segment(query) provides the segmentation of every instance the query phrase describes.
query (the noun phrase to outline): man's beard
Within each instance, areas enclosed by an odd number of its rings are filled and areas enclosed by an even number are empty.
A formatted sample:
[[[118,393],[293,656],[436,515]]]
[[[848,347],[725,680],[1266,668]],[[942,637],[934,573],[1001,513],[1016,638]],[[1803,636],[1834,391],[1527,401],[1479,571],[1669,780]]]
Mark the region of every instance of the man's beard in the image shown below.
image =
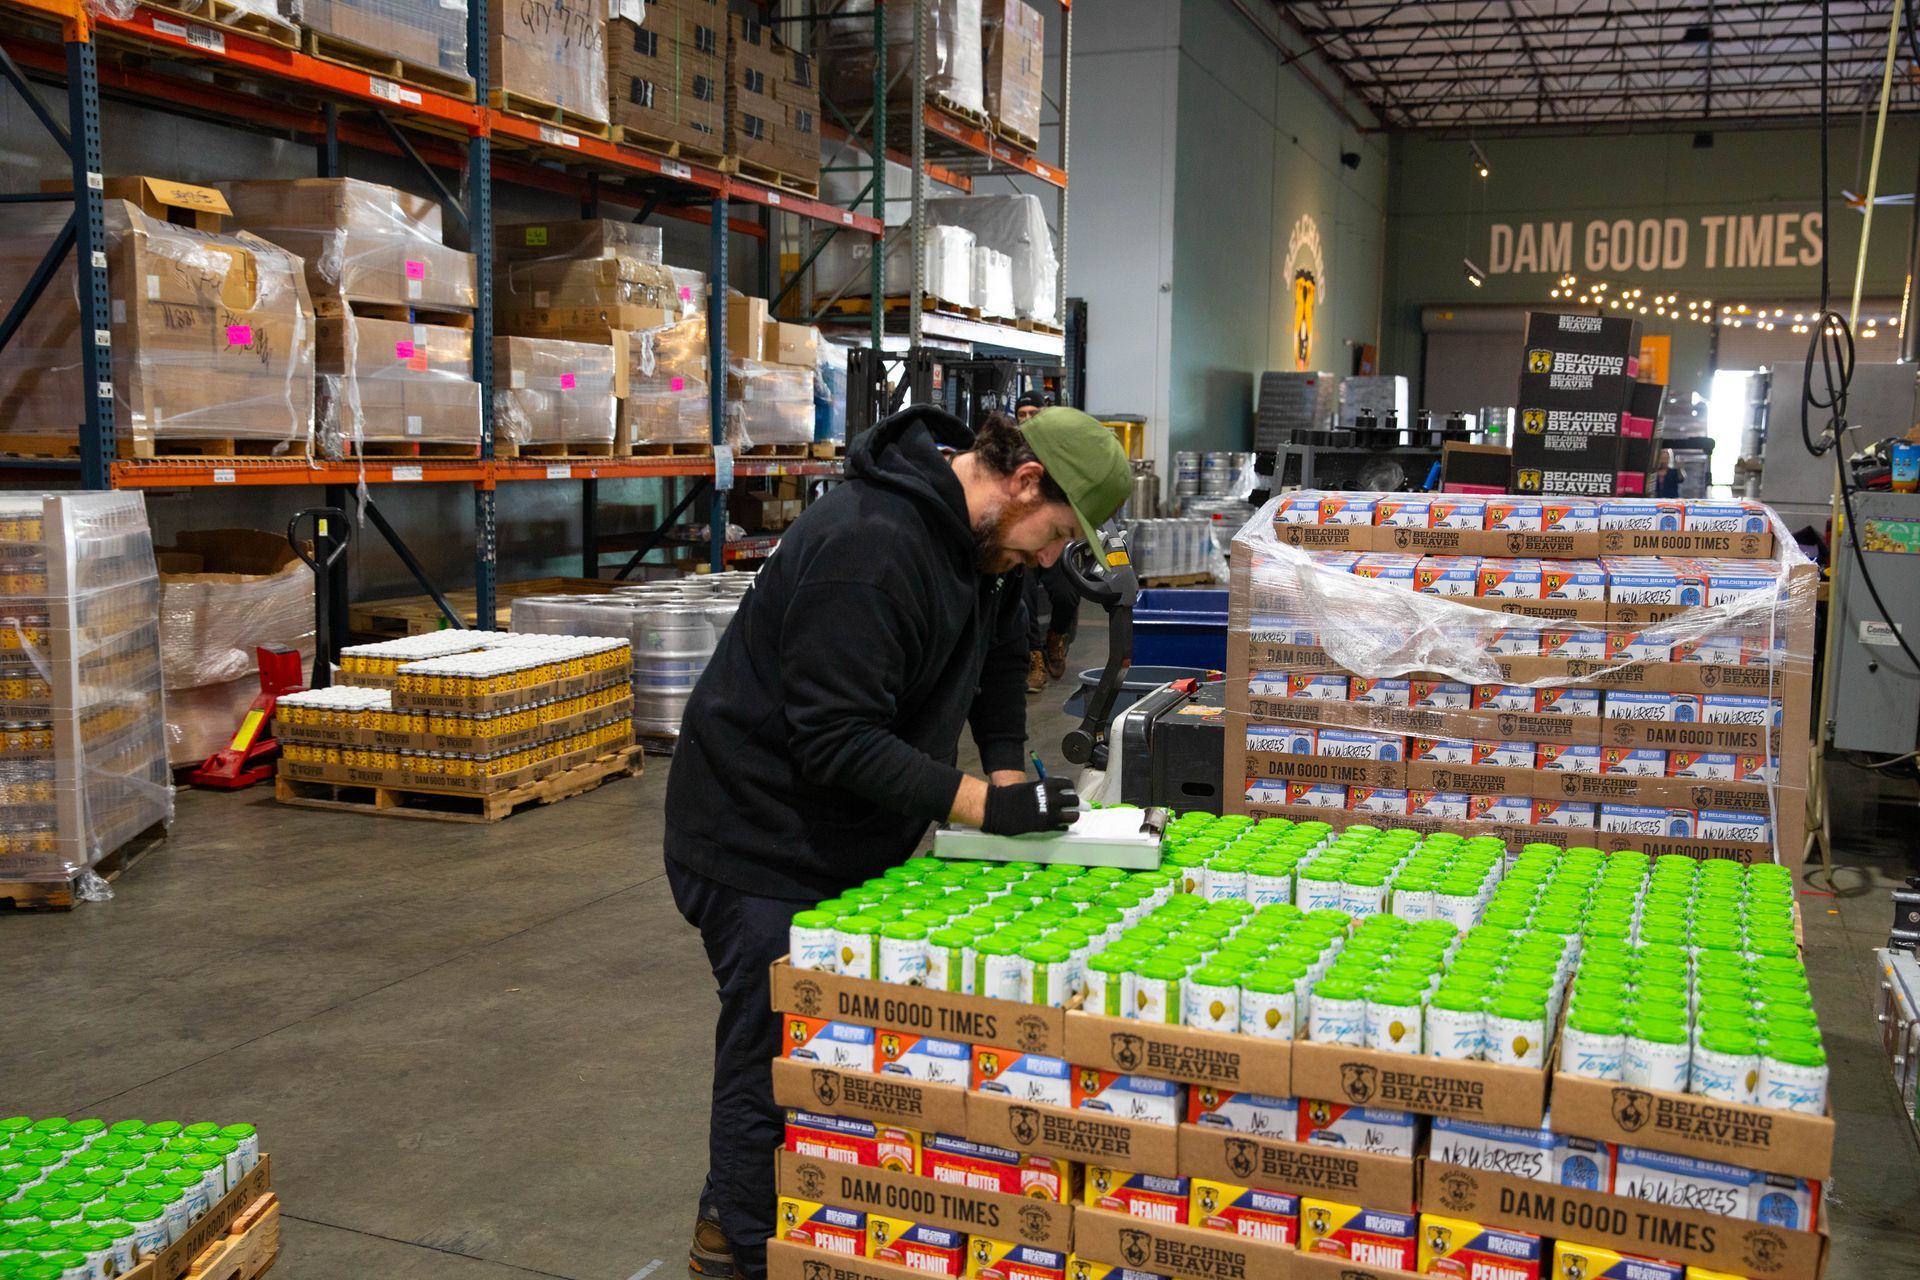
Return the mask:
[[[972,527],[976,556],[976,565],[981,573],[990,575],[1007,572],[1014,566],[1005,563],[1009,554],[1015,555],[1017,563],[1024,563],[1017,553],[1008,553],[1005,543],[1011,528],[1034,509],[1038,501],[1022,505],[1012,501],[1006,501],[982,514]]]

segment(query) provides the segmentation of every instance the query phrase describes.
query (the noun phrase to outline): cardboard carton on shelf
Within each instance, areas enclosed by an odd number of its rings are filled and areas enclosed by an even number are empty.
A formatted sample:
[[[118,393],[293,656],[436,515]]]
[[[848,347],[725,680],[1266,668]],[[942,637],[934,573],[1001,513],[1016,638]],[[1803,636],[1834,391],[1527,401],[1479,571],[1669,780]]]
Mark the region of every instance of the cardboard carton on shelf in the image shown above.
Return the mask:
[[[568,444],[612,446],[616,438],[616,399],[624,389],[617,375],[624,369],[609,345],[541,338],[501,337],[494,340],[494,438],[518,444]]]
[[[360,47],[364,51],[400,59],[460,80],[467,80],[467,16],[464,8],[410,3],[400,0],[301,0],[299,19],[305,28]]]
[[[543,114],[541,108],[557,108],[580,120],[605,125],[607,118],[606,56],[606,7],[603,0],[489,0],[490,63],[497,87],[505,92],[507,105],[530,114]]]
[[[984,104],[986,113],[1002,131],[1033,142],[1038,141],[1043,88],[1045,24],[1041,12],[1020,0],[985,0],[983,7],[985,30],[985,85]]]

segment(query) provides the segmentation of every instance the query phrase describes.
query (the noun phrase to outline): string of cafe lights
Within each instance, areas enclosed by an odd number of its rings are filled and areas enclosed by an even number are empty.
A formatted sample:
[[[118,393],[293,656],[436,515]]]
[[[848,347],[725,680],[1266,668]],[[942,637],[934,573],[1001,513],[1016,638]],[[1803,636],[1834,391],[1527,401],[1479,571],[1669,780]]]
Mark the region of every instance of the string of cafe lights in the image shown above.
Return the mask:
[[[1574,274],[1561,275],[1549,292],[1549,298],[1569,300],[1583,306],[1600,306],[1628,314],[1709,325],[1716,322],[1713,299],[1683,299],[1676,293],[1648,295],[1644,289],[1598,281],[1584,283]],[[1770,332],[1785,324],[1793,334],[1809,334],[1817,317],[1805,311],[1794,313],[1790,321],[1785,307],[1766,308],[1722,303],[1718,313],[1718,322],[1733,328],[1751,327]],[[1859,338],[1870,340],[1878,337],[1879,318],[1872,315],[1861,316]],[[1884,322],[1890,327],[1897,326],[1897,317],[1890,317]]]

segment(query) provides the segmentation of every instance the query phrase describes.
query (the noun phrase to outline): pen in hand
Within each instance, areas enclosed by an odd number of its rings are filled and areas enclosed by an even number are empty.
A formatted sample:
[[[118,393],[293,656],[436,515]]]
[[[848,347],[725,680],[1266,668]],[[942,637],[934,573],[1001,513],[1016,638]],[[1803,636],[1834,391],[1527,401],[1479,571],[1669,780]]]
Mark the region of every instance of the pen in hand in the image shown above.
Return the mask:
[[[1040,780],[1045,780],[1048,776],[1044,765],[1037,753],[1030,751],[1030,760],[1036,772],[1037,776]]]

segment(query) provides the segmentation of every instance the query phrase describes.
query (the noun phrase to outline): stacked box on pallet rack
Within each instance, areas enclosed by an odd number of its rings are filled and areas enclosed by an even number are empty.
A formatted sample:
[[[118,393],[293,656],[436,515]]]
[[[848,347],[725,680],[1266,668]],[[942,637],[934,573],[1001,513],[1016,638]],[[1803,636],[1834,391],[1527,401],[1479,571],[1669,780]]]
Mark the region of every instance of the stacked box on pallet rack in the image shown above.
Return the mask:
[[[148,178],[123,178],[105,182],[106,249],[112,293],[111,335],[116,357],[113,390],[123,453],[142,457],[166,448],[165,441],[192,443],[234,440],[291,449],[307,436],[313,409],[314,314],[299,258],[255,236],[220,231],[229,205],[217,190]],[[77,303],[70,285],[49,288],[0,357],[0,405],[7,413],[6,431],[71,443],[82,416]],[[0,272],[10,296],[19,296],[39,259],[41,245],[31,235],[7,239],[13,249],[0,257]]]
[[[724,10],[708,0],[647,0],[643,19],[616,14],[608,25],[607,46],[608,113],[611,124],[631,134],[623,140],[670,149],[703,160],[719,158],[724,148],[725,107]]]
[[[174,816],[166,747],[158,621],[159,583],[143,498],[137,494],[15,494],[0,498],[0,710],[4,710],[7,760],[0,768],[6,815],[0,826],[0,880],[62,882],[81,876],[138,834]]]
[[[572,127],[606,125],[608,118],[607,54],[607,20],[605,0],[489,0],[490,67],[495,81],[492,91],[496,105]]]
[[[1007,256],[1011,266],[1014,316],[1041,324],[1058,327],[1058,257],[1042,200],[1033,194],[944,197],[926,201],[929,226],[967,230],[977,245]]]
[[[496,443],[597,447],[604,453],[616,443],[616,406],[625,389],[618,380],[613,346],[548,338],[500,337],[494,341],[494,434]]]
[[[982,0],[924,0],[927,36],[923,57],[927,102],[985,121]],[[872,5],[840,5],[846,16],[831,17],[820,53],[822,94],[846,112],[873,104],[874,64]],[[896,113],[911,105],[916,0],[885,0],[885,82],[889,87],[888,106]]]
[[[299,0],[299,18],[307,30],[354,45],[360,56],[342,59],[364,64],[368,55],[383,63],[394,58],[460,80],[470,80],[467,62],[468,17],[465,3],[454,4],[439,0]],[[333,56],[336,52],[320,42],[316,51],[325,56]]]
[[[975,274],[977,243],[973,232],[962,226],[929,224],[924,227],[922,284],[926,297],[950,307],[977,306],[980,293]],[[816,233],[816,244],[822,246],[816,259],[816,290],[822,297],[871,299],[871,259],[876,243],[868,238],[834,234],[824,229]],[[882,291],[886,298],[902,298],[911,292],[912,240],[903,228],[884,240]]]
[[[1510,839],[1800,864],[1809,741],[1814,571],[1770,512],[1751,503],[1292,493],[1269,502],[1234,540],[1230,605],[1227,794],[1234,811],[1298,816],[1312,807],[1359,810],[1377,825],[1494,833]],[[1385,776],[1360,778],[1330,768],[1377,765]]]
[[[315,456],[336,458],[361,452],[365,446],[449,445],[477,448],[480,440],[480,393],[472,378],[471,315],[477,297],[473,256],[444,245],[441,211],[436,202],[358,179],[228,181],[220,185],[239,222],[258,235],[301,256],[319,317],[313,427]]]
[[[984,109],[998,131],[1033,146],[1039,139],[1045,50],[1045,22],[1039,10],[1019,0],[985,0],[985,78]]]
[[[820,157],[818,126],[819,96],[811,58],[780,43],[770,26],[733,14],[729,19],[727,53],[727,99],[725,139],[727,156],[807,185],[818,182]]]

